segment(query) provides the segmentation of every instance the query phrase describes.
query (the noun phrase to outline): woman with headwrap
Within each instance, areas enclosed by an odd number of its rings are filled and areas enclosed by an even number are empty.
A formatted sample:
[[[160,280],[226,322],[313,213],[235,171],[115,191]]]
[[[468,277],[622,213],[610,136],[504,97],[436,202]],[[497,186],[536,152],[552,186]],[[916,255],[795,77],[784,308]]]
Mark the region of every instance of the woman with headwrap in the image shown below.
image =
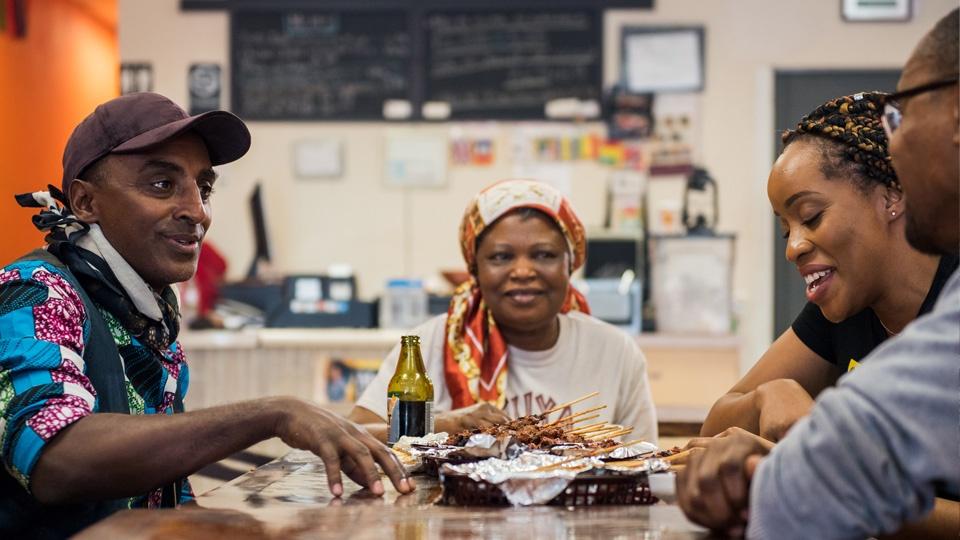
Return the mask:
[[[957,268],[957,257],[926,255],[907,244],[909,229],[901,187],[891,164],[882,119],[886,94],[872,92],[832,99],[805,116],[795,129],[783,133],[784,150],[772,169],[768,182],[768,196],[787,241],[786,256],[805,279],[808,304],[756,364],[728,393],[716,401],[703,426],[702,435],[711,436],[735,426],[776,442],[794,422],[808,413],[818,393],[829,387],[890,336],[896,336],[908,323],[931,310],[949,275]]]
[[[435,317],[413,332],[421,337],[425,365],[435,389],[436,430],[453,433],[543,411],[596,390],[600,392],[598,403],[606,404],[597,421],[612,422],[635,428],[631,437],[656,442],[657,426],[646,373],[645,360],[632,336],[590,316],[585,298],[570,284],[570,274],[583,264],[585,255],[585,231],[568,201],[550,186],[530,180],[507,180],[480,191],[467,208],[460,227],[461,250],[472,277],[455,291],[447,314]],[[359,400],[350,417],[385,438],[386,387],[396,368],[399,346],[387,356],[376,376]]]

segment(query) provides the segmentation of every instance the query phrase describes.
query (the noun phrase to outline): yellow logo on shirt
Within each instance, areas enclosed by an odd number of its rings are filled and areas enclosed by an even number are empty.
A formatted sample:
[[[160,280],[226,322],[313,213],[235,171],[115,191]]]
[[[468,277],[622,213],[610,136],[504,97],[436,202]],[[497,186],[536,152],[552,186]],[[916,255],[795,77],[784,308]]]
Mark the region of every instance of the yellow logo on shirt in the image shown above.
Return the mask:
[[[848,369],[847,371],[848,373],[852,371],[858,367],[859,363],[855,360],[851,358],[848,364]]]

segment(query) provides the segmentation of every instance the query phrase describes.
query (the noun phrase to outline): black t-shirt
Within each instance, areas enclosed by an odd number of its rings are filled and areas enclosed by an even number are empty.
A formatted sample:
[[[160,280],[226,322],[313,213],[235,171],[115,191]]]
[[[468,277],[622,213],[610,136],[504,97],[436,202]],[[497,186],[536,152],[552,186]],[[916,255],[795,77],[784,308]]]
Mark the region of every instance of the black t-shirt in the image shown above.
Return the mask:
[[[826,319],[817,305],[808,302],[804,308],[792,324],[792,329],[803,343],[820,356],[836,366],[843,372],[847,371],[889,337],[873,310],[868,308],[838,323],[833,323]],[[941,258],[931,286],[919,310],[918,317],[932,311],[941,290],[950,276],[958,268],[958,256],[946,255]]]

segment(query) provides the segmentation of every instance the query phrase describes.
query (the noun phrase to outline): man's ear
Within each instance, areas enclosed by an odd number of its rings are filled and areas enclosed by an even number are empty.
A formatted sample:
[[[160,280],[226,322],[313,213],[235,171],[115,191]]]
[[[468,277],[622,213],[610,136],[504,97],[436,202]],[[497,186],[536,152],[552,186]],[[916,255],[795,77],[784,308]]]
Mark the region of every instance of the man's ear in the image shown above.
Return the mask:
[[[68,198],[70,205],[71,212],[81,221],[90,224],[98,222],[98,214],[95,199],[96,186],[92,183],[84,180],[76,179],[70,183]]]

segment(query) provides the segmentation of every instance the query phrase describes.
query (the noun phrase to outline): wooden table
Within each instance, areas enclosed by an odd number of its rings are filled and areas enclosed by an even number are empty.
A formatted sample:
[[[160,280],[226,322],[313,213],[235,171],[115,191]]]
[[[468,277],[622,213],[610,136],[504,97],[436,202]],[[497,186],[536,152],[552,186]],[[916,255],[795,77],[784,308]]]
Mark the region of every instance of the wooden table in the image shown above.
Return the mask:
[[[386,496],[376,497],[345,478],[345,495],[339,499],[330,494],[323,465],[316,457],[304,452],[292,452],[286,456],[269,463],[199,497],[196,504],[173,510],[129,510],[118,513],[82,532],[76,537],[83,540],[124,538],[131,539],[294,539],[299,538],[406,539],[503,538],[598,538],[637,537],[663,539],[706,539],[707,532],[688,521],[676,505],[663,502],[650,506],[603,506],[568,508],[547,506],[508,508],[438,506],[441,488],[436,479],[417,475],[418,489],[413,493],[401,496],[388,485]]]

